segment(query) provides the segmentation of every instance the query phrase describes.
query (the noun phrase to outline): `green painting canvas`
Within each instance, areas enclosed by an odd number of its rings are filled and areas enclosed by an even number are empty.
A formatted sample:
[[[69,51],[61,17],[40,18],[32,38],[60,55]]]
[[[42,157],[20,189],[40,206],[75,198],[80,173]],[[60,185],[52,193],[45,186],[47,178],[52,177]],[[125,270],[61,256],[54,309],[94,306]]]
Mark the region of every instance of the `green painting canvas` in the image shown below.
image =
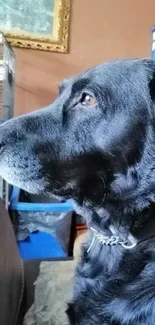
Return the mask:
[[[13,31],[11,33],[32,34],[32,33],[36,36],[48,36],[52,34],[53,30],[54,11],[55,1],[57,0],[0,0],[0,30],[7,32]]]
[[[0,0],[0,30],[4,35],[12,47],[17,47],[41,50],[61,52],[66,53],[68,49],[68,34],[69,28],[70,6],[70,0]]]

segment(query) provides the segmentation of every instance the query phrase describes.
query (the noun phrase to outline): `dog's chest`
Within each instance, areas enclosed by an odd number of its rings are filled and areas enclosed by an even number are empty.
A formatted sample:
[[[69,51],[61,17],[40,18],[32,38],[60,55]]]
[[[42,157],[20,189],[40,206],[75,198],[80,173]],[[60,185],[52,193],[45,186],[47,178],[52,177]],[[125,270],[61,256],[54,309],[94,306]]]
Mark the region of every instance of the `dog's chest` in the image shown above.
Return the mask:
[[[102,262],[97,255],[97,246],[95,251],[91,252],[91,257],[88,257],[86,251],[84,253],[84,259],[77,269],[75,282],[74,295],[73,300],[68,310],[68,314],[72,324],[85,325],[85,324],[94,325],[96,324],[101,325],[155,325],[155,311],[151,312],[152,314],[150,319],[150,310],[147,305],[147,295],[149,298],[153,289],[154,291],[154,305],[155,303],[155,289],[154,285],[155,281],[155,274],[154,276],[154,280],[149,278],[147,273],[151,271],[151,265],[148,271],[148,262],[144,253],[143,256],[137,255],[133,257],[128,253],[124,255],[120,253],[116,254],[115,255],[113,250],[114,259],[110,254],[102,254]],[[152,302],[153,297],[149,302],[150,306]],[[147,280],[147,293],[145,288]]]

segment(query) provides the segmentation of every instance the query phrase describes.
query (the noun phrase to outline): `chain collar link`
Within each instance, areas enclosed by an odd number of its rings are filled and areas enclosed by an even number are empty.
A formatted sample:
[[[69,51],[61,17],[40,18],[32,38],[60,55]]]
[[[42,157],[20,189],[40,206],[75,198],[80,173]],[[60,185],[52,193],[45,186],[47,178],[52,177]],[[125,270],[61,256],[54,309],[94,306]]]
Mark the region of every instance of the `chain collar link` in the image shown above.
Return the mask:
[[[127,240],[123,240],[118,236],[113,236],[115,235],[109,236],[105,236],[100,232],[99,232],[92,227],[90,228],[93,233],[93,238],[89,247],[87,251],[87,253],[89,253],[96,239],[98,241],[103,245],[112,246],[116,245],[120,245],[126,249],[131,249],[135,247],[136,246],[136,242],[130,245],[128,245],[128,241]]]

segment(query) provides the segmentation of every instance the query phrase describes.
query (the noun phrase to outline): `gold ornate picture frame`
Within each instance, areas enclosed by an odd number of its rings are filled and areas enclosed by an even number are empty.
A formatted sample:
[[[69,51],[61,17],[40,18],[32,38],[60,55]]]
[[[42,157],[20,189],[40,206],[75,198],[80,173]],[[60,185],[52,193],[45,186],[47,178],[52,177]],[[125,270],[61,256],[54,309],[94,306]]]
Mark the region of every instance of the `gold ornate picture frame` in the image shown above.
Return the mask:
[[[9,42],[11,46],[16,47],[42,50],[47,51],[61,52],[64,53],[68,52],[68,38],[69,28],[70,8],[70,4],[71,0],[28,0],[24,1],[18,0],[3,0],[0,9],[0,29],[6,37]]]

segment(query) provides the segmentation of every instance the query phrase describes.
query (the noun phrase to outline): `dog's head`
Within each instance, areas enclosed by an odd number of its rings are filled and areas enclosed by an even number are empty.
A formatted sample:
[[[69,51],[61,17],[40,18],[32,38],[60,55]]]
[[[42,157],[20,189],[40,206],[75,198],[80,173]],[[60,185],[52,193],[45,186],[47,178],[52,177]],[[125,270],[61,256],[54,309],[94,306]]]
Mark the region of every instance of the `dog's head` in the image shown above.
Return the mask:
[[[88,211],[91,216],[98,222],[104,214],[106,218],[111,213],[128,213],[145,208],[155,197],[155,170],[155,163],[154,159],[155,151],[154,137],[155,127],[155,111],[154,107],[155,93],[155,84],[154,80],[155,64],[153,60],[146,59],[142,60],[120,60],[97,66],[80,74],[74,78],[64,81],[60,87],[60,93],[55,102],[48,107],[30,114],[13,119],[3,124],[0,129],[0,173],[7,181],[33,193],[51,193],[66,198],[72,197],[83,210],[82,214]]]

